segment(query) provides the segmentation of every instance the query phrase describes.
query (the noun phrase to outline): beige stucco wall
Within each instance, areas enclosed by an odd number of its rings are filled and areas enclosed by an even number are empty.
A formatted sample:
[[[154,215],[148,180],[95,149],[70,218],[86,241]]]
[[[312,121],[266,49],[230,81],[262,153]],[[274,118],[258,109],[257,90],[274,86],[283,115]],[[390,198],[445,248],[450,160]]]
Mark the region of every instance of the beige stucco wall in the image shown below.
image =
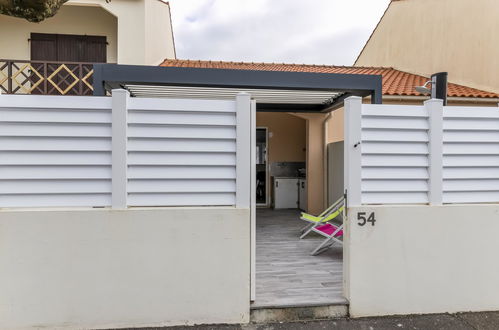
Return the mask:
[[[250,286],[250,218],[248,209],[222,208],[137,208],[121,211],[105,209],[37,210],[0,210],[0,329],[39,328],[69,328],[76,329],[155,326],[206,323],[244,323],[249,321]]]
[[[40,23],[30,23],[21,19],[0,15],[0,58],[30,60],[30,50],[28,41],[30,32],[70,34],[106,35],[109,43],[107,61],[111,63],[146,65],[157,65],[167,58],[175,58],[174,44],[171,23],[169,5],[159,0],[114,0],[107,3],[103,0],[71,0],[63,6],[58,14]]]
[[[19,18],[15,18],[4,15],[0,15],[0,58],[5,59],[26,60],[30,60],[30,45],[29,40],[31,32],[40,33],[50,33],[106,36],[108,44],[107,49],[107,61],[113,63],[117,62],[117,18],[105,10],[99,7],[89,7],[63,6],[57,15],[40,23],[31,23]]]
[[[346,223],[344,247],[344,274],[346,294],[350,304],[350,315],[354,317],[381,315],[434,313],[499,310],[499,262],[497,255],[499,244],[497,237],[499,230],[499,205],[489,204],[467,205],[426,206],[428,205],[374,206],[355,207],[348,210],[349,219]],[[358,212],[366,212],[368,217],[373,211],[376,219],[374,227],[369,222],[364,226],[359,226],[356,221]]]
[[[169,4],[159,0],[115,0],[107,2],[100,0],[72,0],[66,5],[86,6],[91,5],[100,6],[111,13],[118,18],[118,64],[125,64],[152,65],[158,65],[166,58],[175,58],[174,42],[171,27],[171,21]]]
[[[322,114],[311,114],[297,113],[296,116],[306,119],[306,141],[307,149],[306,155],[307,169],[306,167],[307,182],[308,212],[315,214],[320,214],[324,209],[327,202],[325,199],[325,195],[327,184],[325,168],[326,163],[325,126],[325,121],[328,115]]]
[[[145,63],[153,65],[158,65],[163,62],[166,58],[175,58],[175,52],[173,34],[169,5],[159,0],[145,0]]]
[[[354,65],[361,66],[383,66],[394,67],[398,69],[427,76],[433,73],[443,71],[449,72],[449,81],[486,90],[499,92],[499,16],[499,0],[402,0],[392,2],[357,61]]]
[[[306,162],[306,123],[304,119],[286,113],[264,112],[258,112],[256,115],[256,127],[267,127],[269,133],[268,144],[268,158],[269,162]]]

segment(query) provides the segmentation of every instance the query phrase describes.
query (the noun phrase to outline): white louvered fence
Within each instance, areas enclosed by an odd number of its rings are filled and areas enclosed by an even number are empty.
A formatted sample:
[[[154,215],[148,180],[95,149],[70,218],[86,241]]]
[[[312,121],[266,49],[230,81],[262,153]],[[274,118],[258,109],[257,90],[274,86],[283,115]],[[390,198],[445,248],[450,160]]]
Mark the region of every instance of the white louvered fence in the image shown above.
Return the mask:
[[[366,204],[426,204],[439,205],[443,203],[482,203],[499,202],[499,107],[460,107],[442,106],[441,100],[428,100],[423,106],[362,104],[360,98],[353,97],[345,101],[345,183],[350,205],[355,206]]]
[[[99,97],[16,95],[0,95],[0,207],[108,207],[121,208],[135,206],[249,206],[250,176],[250,123],[255,114],[248,94],[242,94],[232,101],[179,99],[160,99],[130,98],[127,91],[116,90],[111,97]]]

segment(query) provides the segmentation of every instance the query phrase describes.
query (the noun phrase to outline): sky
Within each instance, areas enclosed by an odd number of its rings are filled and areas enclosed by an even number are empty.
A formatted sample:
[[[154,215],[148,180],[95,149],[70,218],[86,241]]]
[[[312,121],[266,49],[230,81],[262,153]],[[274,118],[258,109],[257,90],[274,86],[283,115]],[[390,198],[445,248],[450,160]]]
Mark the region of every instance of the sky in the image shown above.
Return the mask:
[[[273,62],[340,65],[352,65],[391,0],[170,0],[177,58],[182,59],[260,62]]]

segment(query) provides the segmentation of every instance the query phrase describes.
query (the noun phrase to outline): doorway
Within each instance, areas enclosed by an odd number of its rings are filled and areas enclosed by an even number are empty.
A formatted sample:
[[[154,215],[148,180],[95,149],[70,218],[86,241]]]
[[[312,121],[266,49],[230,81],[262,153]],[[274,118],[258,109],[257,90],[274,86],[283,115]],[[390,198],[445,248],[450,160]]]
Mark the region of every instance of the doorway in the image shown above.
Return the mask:
[[[256,200],[257,206],[264,207],[269,206],[269,195],[268,172],[268,127],[257,127],[256,130]]]

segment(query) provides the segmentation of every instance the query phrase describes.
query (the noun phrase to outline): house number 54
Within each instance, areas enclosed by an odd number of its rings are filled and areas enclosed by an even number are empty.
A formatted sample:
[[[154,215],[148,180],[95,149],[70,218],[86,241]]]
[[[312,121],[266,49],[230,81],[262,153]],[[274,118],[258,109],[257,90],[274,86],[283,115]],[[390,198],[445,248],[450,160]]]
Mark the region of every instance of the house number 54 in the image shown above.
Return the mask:
[[[371,212],[367,217],[367,212],[358,212],[357,215],[358,224],[359,226],[363,226],[367,224],[368,222],[371,223],[372,226],[374,226],[376,221],[374,212]]]

